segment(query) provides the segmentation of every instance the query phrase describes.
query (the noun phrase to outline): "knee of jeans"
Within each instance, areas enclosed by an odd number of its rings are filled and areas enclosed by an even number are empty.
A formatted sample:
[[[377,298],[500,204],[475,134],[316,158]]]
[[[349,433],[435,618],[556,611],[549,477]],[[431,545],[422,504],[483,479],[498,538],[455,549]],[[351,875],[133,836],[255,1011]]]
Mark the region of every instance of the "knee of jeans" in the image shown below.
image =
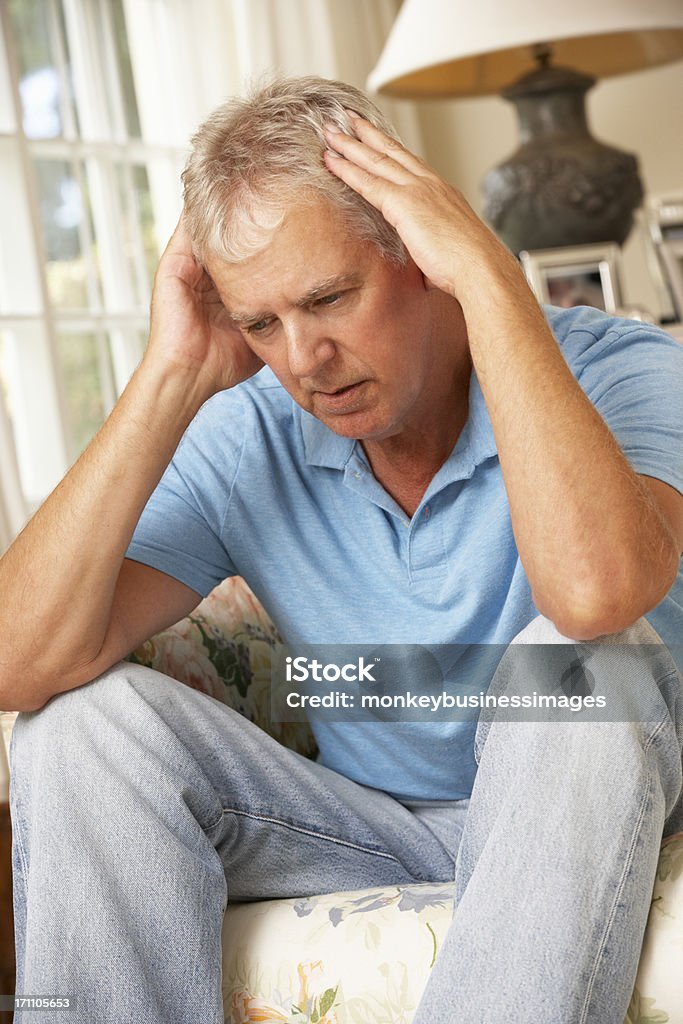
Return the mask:
[[[632,726],[646,744],[664,725],[667,735],[683,734],[683,683],[672,656],[648,621],[643,617],[623,632],[587,641],[574,641],[562,635],[550,620],[539,615],[521,631],[507,648],[490,685],[491,706],[479,720],[475,745],[475,756],[479,761],[493,720],[506,720],[508,711],[499,712],[498,698],[504,694],[509,708],[511,695],[520,699],[514,720],[536,722],[535,732],[555,729],[559,723],[583,720]],[[616,734],[626,737],[632,729],[616,729]]]
[[[153,674],[146,668],[121,661],[92,681],[54,696],[42,707],[36,711],[22,712],[17,716],[12,733],[10,756],[12,771],[16,770],[24,757],[35,763],[44,752],[48,754],[58,751],[69,751],[69,756],[81,762],[101,744],[111,741],[112,730],[119,730],[127,716],[115,714],[115,709],[123,707],[131,686],[144,687]]]
[[[588,641],[577,641],[562,635],[554,624],[548,619],[539,615],[530,622],[512,641],[512,645],[536,645],[540,648],[545,648],[549,645],[564,645],[567,651],[567,665],[575,660],[569,653],[576,651],[576,662],[594,669],[601,665],[602,674],[619,686],[622,680],[637,680],[640,693],[653,685],[665,694],[665,698],[669,704],[667,693],[672,687],[661,685],[664,680],[674,680],[673,690],[677,692],[682,682],[675,659],[654,628],[646,618],[642,617],[626,629],[618,633],[601,636]]]

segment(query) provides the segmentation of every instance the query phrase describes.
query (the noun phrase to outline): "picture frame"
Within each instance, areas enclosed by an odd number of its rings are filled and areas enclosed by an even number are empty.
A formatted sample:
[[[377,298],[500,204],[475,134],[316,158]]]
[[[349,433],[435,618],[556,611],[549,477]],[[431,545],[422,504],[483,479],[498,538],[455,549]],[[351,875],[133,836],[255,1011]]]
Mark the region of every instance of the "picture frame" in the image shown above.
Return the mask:
[[[646,216],[650,237],[655,249],[665,286],[678,321],[683,323],[683,195],[652,197],[647,202]]]
[[[664,239],[661,243],[658,250],[661,261],[666,283],[669,289],[677,318],[679,322],[683,322],[683,238]]]
[[[683,194],[679,195],[659,196],[652,196],[647,199],[646,213],[648,224],[653,241],[657,244],[667,240],[683,239]]]
[[[621,248],[615,243],[600,243],[590,245],[572,246],[521,252],[519,258],[530,286],[540,303],[566,307],[581,305],[590,305],[609,313],[614,313],[622,306],[621,279]]]

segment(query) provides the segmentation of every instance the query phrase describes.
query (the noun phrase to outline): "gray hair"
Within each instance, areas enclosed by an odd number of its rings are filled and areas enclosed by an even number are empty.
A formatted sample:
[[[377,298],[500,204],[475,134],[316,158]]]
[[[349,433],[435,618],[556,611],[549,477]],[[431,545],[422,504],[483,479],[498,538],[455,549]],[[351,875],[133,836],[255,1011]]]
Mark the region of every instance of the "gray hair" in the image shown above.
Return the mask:
[[[282,222],[289,206],[318,194],[340,210],[352,232],[361,239],[372,242],[383,256],[399,265],[407,262],[407,251],[396,231],[373,206],[328,170],[321,157],[327,147],[322,127],[329,122],[348,134],[354,135],[347,109],[360,115],[394,138],[398,138],[393,128],[373,103],[359,90],[347,84],[311,76],[278,79],[251,92],[246,98],[233,98],[216,109],[199,128],[192,138],[192,149],[183,172],[185,216],[195,253],[203,263],[210,253],[227,262],[237,262],[266,245],[272,233]]]

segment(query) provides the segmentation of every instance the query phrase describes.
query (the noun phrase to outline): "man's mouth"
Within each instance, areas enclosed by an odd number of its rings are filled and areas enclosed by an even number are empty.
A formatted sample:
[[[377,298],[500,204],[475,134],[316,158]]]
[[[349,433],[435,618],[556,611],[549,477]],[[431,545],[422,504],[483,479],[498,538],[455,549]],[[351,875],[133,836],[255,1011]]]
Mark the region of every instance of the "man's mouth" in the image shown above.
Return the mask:
[[[358,386],[363,381],[361,381],[339,387],[335,389],[319,389],[318,393],[326,395],[337,395],[345,393]]]
[[[343,413],[356,411],[363,401],[362,388],[368,381],[362,380],[333,389],[319,389],[314,392],[316,400],[326,411]]]

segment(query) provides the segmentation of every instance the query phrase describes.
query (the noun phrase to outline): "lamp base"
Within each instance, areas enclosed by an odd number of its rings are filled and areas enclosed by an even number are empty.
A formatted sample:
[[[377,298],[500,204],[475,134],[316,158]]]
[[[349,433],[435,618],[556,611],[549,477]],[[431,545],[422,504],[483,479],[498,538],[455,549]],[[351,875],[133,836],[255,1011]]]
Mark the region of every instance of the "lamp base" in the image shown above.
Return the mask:
[[[503,96],[515,104],[520,124],[521,146],[511,157],[487,174],[483,183],[484,215],[499,236],[513,252],[612,241],[622,244],[632,229],[634,212],[642,201],[643,193],[636,156],[598,142],[590,135],[585,115],[585,94],[595,81],[592,77],[568,69],[549,66],[530,72],[503,92]]]

